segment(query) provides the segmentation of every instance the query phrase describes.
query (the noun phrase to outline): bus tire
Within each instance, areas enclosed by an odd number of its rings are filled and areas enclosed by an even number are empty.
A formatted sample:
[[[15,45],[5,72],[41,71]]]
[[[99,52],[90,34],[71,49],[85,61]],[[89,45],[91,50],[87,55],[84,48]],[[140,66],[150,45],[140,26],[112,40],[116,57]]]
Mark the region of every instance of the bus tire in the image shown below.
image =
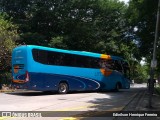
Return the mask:
[[[119,91],[120,87],[120,83],[116,83],[115,90],[117,93]]]
[[[61,82],[58,87],[58,93],[61,94],[66,94],[68,91],[68,84],[65,82]]]

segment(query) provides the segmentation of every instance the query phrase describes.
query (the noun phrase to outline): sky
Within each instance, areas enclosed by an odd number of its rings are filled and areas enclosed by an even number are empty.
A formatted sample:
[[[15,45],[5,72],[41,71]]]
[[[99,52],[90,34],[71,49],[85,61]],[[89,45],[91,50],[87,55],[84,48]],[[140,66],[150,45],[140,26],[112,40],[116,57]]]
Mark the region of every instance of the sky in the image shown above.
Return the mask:
[[[130,0],[121,0],[119,1],[124,1],[126,3]]]

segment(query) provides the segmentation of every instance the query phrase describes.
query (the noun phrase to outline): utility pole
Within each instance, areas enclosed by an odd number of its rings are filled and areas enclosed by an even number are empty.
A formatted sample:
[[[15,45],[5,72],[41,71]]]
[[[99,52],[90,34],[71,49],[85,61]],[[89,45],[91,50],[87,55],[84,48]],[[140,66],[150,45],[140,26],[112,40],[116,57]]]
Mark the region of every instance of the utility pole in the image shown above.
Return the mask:
[[[154,89],[154,75],[155,69],[157,65],[156,54],[157,42],[159,38],[158,37],[159,24],[160,10],[160,0],[159,0],[158,4],[157,15],[156,27],[155,32],[155,37],[154,44],[153,48],[154,46],[153,53],[153,58],[151,62],[151,69],[150,73],[149,88],[149,103],[148,107],[151,108],[152,108],[152,96]]]

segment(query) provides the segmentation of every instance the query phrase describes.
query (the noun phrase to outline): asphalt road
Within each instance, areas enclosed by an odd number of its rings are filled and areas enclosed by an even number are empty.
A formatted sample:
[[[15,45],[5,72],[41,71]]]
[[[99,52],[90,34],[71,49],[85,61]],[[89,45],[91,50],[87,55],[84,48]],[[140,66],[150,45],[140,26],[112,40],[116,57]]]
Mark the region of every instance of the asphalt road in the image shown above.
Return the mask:
[[[62,111],[58,113],[54,112],[55,116],[51,118],[49,116],[44,119],[52,119],[50,120],[57,119],[61,120],[76,119],[74,118],[68,118],[69,116],[69,112],[72,116],[78,113],[75,112],[79,111],[78,114],[80,114],[81,113],[83,114],[89,111],[119,111],[123,109],[135,96],[137,93],[146,89],[146,84],[133,84],[135,85],[131,87],[131,89],[124,90],[120,90],[119,92],[90,92],[79,92],[62,95],[55,93],[46,93],[31,91],[19,91],[12,93],[0,93],[0,111],[51,111]],[[1,117],[0,120],[3,119],[20,120],[23,118],[11,118]],[[45,112],[46,116],[49,115]],[[40,118],[37,118],[37,120],[40,120]],[[62,116],[60,115],[63,114]]]

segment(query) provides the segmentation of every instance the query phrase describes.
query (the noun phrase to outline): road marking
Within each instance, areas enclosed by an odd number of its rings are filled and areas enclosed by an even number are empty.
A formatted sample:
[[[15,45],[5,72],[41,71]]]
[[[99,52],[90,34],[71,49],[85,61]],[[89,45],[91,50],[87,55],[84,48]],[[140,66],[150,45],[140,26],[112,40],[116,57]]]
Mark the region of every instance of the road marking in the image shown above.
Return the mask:
[[[61,120],[80,120],[78,118],[72,117],[68,117],[64,118],[59,119]]]
[[[86,105],[87,106],[73,107],[73,108],[65,108],[65,109],[58,110],[58,111],[72,111],[72,110],[80,110],[80,109],[84,109],[89,107],[92,107],[97,105]],[[56,111],[57,111],[57,110]]]
[[[11,117],[0,117],[0,120],[5,120],[9,118],[13,118]]]
[[[0,120],[3,120],[8,117],[0,117]]]

